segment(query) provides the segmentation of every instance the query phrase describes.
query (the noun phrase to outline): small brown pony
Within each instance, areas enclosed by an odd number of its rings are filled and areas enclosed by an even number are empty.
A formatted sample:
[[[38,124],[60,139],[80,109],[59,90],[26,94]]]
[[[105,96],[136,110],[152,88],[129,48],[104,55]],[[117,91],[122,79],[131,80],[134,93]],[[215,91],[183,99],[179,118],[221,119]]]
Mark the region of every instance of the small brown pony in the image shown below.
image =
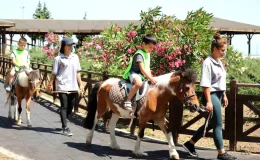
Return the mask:
[[[32,126],[30,118],[30,105],[32,97],[34,98],[32,99],[38,100],[40,95],[40,87],[41,83],[40,72],[39,70],[25,71],[22,68],[17,74],[17,82],[10,93],[9,94],[7,101],[9,102],[9,107],[8,118],[12,120],[11,109],[12,108],[15,108],[14,111],[15,120],[17,121],[17,125],[21,125],[22,121],[21,116],[22,108],[21,104],[23,99],[27,100],[26,101],[26,109],[27,123],[27,127],[31,128]],[[18,106],[18,110],[19,114],[17,117],[17,104]],[[17,101],[17,103],[14,107],[15,101],[15,97]],[[7,74],[6,80],[8,81],[9,74],[8,76]]]
[[[168,109],[168,104],[173,98],[174,95],[188,107],[190,108],[190,111],[194,112],[199,109],[199,103],[197,97],[195,93],[195,87],[194,83],[197,81],[197,76],[194,70],[188,69],[187,70],[170,73],[156,77],[157,81],[157,85],[152,85],[150,86],[143,104],[138,112],[139,124],[139,129],[136,144],[134,148],[134,152],[136,156],[141,156],[143,155],[140,149],[140,144],[141,140],[144,136],[144,132],[145,126],[148,121],[153,120],[157,123],[160,128],[164,133],[168,141],[169,147],[169,151],[170,157],[176,159],[180,159],[175,147],[173,140],[172,133],[168,129],[168,123],[165,117],[166,113]],[[112,102],[109,96],[110,90],[114,84],[117,84],[121,79],[111,78],[96,84],[92,90],[88,105],[88,112],[87,116],[85,120],[84,127],[88,129],[88,132],[86,140],[86,144],[91,144],[93,136],[94,129],[98,119],[102,117],[107,111],[112,110],[113,114],[111,119],[109,123],[109,127],[111,142],[111,148],[116,149],[120,149],[115,138],[115,129],[117,121],[120,117],[125,118],[131,118],[128,110],[123,109],[122,103],[120,104],[116,104]]]

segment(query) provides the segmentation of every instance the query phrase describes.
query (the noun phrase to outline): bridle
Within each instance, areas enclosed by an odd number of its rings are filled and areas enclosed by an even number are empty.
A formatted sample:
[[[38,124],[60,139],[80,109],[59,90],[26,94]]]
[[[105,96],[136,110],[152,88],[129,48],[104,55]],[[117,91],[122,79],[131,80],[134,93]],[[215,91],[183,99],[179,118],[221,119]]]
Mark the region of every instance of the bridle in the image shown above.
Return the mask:
[[[190,98],[194,97],[195,95],[196,97],[196,93],[190,94],[192,95],[187,96],[184,90],[183,79],[184,78],[181,74],[179,84],[180,92],[184,92],[183,95],[184,102],[185,106],[189,107],[190,111],[193,112],[197,111],[198,109],[199,108],[195,105],[191,103]]]
[[[31,81],[33,80],[29,80],[29,82],[30,84],[35,86],[35,88],[32,92],[31,90],[30,93],[31,95],[35,93],[36,92],[41,90],[41,87],[37,87],[36,88],[36,84],[41,82],[39,79],[39,82],[34,82],[37,80]],[[38,85],[40,86],[40,84]]]

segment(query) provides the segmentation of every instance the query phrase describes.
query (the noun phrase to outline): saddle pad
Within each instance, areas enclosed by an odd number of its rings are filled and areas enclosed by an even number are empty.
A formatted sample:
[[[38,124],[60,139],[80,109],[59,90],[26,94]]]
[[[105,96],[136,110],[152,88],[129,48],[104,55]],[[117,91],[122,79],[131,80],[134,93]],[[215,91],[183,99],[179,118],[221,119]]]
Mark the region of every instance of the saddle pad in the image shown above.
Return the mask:
[[[121,105],[123,105],[126,100],[130,90],[132,86],[132,84],[127,82],[123,80],[122,80],[117,83],[114,84],[111,88],[109,94],[109,96],[112,102]],[[142,103],[137,105],[140,105],[144,103],[149,86],[147,81],[145,81],[142,86],[137,92],[135,96],[133,97],[132,102],[133,103],[138,102],[139,104],[139,101]]]
[[[127,98],[127,96],[124,88],[121,88],[121,84],[119,80],[119,82],[114,84],[113,85],[110,90],[109,95],[109,97],[113,103],[118,104],[122,106]]]

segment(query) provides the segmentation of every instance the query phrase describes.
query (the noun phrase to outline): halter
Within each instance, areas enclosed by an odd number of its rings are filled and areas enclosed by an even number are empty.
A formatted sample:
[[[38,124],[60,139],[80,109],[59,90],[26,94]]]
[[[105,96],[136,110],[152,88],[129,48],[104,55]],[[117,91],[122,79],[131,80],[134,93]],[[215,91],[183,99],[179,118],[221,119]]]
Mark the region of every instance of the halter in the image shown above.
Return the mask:
[[[31,95],[37,91],[39,91],[43,88],[39,87],[36,87],[36,84],[37,83],[34,83],[35,89],[32,91],[30,91],[30,93]],[[35,82],[35,81],[30,80],[29,78],[28,80],[31,85],[33,85],[33,82]],[[38,83],[37,81],[38,84],[40,81],[41,84],[41,80],[40,79]]]
[[[197,105],[193,105],[190,100],[190,98],[193,98],[191,97],[196,96],[196,93],[192,94],[193,95],[186,96],[184,92],[183,96],[184,100],[184,104],[190,108],[190,111],[196,111],[199,109],[195,106]],[[179,82],[180,92],[183,92],[184,88],[183,90],[183,80],[184,76],[183,78],[182,74],[180,74],[180,81]]]
[[[188,103],[192,103],[189,101],[190,98],[196,95],[196,93],[192,94],[193,95],[186,96],[184,92],[184,101]],[[181,88],[180,92],[183,92],[184,88],[183,90],[183,85],[182,76],[181,79],[179,82],[180,90]]]
[[[32,91],[30,91],[30,93],[31,95],[37,91],[41,90],[43,88],[38,87],[36,88]]]

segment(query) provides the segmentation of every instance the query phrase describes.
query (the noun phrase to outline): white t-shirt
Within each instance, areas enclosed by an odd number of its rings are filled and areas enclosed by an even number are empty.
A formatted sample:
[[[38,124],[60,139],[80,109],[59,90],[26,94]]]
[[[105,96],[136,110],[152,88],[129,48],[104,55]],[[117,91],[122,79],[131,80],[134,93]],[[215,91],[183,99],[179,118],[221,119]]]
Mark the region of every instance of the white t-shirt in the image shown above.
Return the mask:
[[[226,72],[221,61],[218,59],[217,61],[215,60],[210,56],[208,56],[204,61],[202,67],[202,75],[200,83],[201,88],[202,87],[209,87],[211,92],[218,91],[225,91],[226,89]]]
[[[52,73],[52,74],[56,75],[57,85],[57,90],[60,91],[78,91],[79,87],[78,86],[77,78],[77,74],[81,69],[79,59],[77,55],[76,54],[72,54],[68,57],[67,58],[64,54],[60,53],[59,56],[55,57],[54,62]]]

